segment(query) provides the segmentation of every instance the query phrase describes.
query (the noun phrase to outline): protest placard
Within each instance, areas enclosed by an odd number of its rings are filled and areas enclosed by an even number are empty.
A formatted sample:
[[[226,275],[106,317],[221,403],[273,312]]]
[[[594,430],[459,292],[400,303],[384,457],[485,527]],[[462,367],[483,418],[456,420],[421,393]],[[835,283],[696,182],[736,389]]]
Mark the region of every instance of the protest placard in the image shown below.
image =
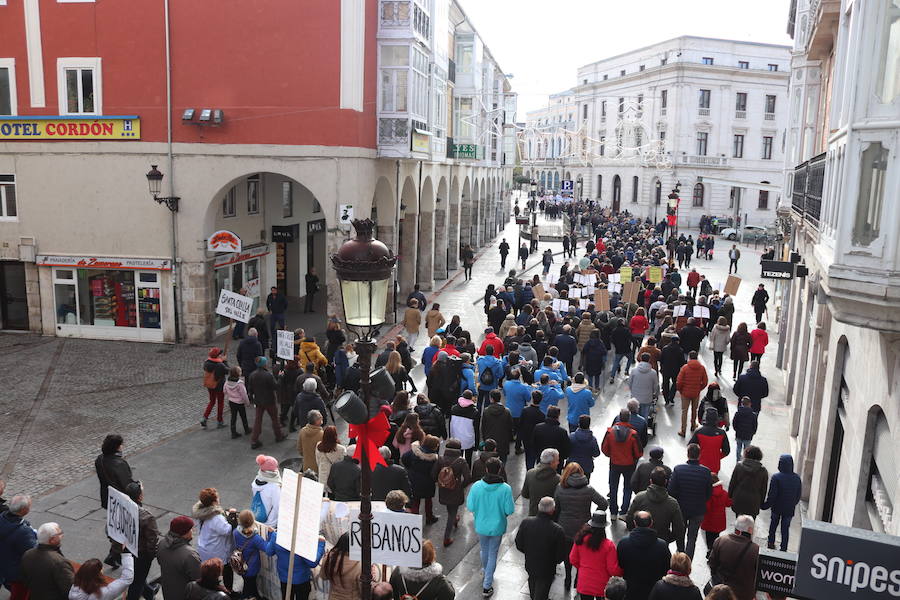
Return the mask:
[[[569,289],[569,293],[568,294],[570,298],[582,298],[583,296],[583,289],[581,288],[573,287]]]
[[[423,531],[422,515],[385,511],[373,512],[371,539],[372,562],[385,565],[420,568],[422,559]],[[350,532],[350,546],[349,559],[357,561],[361,560],[362,537],[358,511],[351,513]]]
[[[623,289],[622,294],[623,302],[628,303],[636,303],[639,289],[639,282],[628,282],[622,284]]]
[[[624,266],[619,269],[620,280],[622,283],[631,282],[633,277],[632,271],[632,267],[624,267]]]
[[[662,268],[657,266],[650,266],[648,273],[648,280],[652,283],[658,283],[662,282],[663,278]]]
[[[222,316],[239,321],[243,323],[247,323],[251,317],[253,302],[251,298],[222,288],[215,312]]]
[[[622,283],[613,282],[608,285],[608,289],[610,293],[620,293],[621,295],[622,287]]]
[[[685,316],[687,307],[687,306],[682,304],[674,306],[673,311],[673,316],[678,317]]]
[[[613,283],[613,282],[617,283],[620,282],[620,274],[618,273],[612,273],[607,276],[608,282]]]
[[[586,298],[582,298],[580,299],[579,300],[579,307],[581,310],[585,310],[589,308],[590,300]]]
[[[532,290],[534,298],[539,300],[539,301],[543,300],[545,293],[544,286],[541,284],[537,284],[532,287]]]
[[[139,523],[139,507],[131,498],[110,486],[108,490],[107,519],[107,535],[112,539],[123,544],[136,558],[138,555]]]
[[[698,305],[694,307],[693,315],[696,318],[710,319],[710,310],[708,306],[702,306]]]
[[[735,275],[729,275],[726,281],[724,289],[724,293],[733,296],[737,294],[739,287],[741,283],[741,278]]]
[[[552,304],[553,310],[559,313],[564,313],[568,311],[569,302],[568,299],[555,299]]]
[[[277,357],[287,360],[292,360],[294,357],[294,347],[293,342],[294,335],[292,331],[288,330],[277,330],[277,348],[276,353]]]
[[[304,558],[315,561],[317,553],[322,499],[324,490],[324,485],[311,479],[301,479],[297,473],[289,469],[284,469],[282,475],[282,487],[279,501],[278,532],[277,545]]]
[[[606,289],[597,289],[594,293],[594,302],[596,310],[604,310],[602,311],[610,310],[611,307],[609,297],[609,291]]]

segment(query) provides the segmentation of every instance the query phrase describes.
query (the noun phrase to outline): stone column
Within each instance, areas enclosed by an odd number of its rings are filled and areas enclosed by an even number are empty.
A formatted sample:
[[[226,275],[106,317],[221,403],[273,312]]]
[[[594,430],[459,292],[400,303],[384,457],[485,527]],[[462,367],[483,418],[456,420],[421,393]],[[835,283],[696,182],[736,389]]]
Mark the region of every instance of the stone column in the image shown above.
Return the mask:
[[[218,298],[214,298],[215,290],[213,279],[214,274],[205,262],[200,261],[190,262],[185,261],[179,264],[181,271],[181,303],[179,316],[184,342],[204,344],[215,336],[214,319],[215,309]]]
[[[419,216],[419,232],[418,243],[416,247],[417,257],[417,283],[419,283],[421,291],[429,291],[433,289],[434,285],[434,250],[435,244],[434,213],[429,211],[428,212],[422,211]]]
[[[398,273],[400,288],[400,297],[405,299],[412,290],[416,280],[416,259],[418,243],[418,232],[416,226],[418,216],[414,213],[406,213],[401,226],[400,247],[398,253],[400,261]]]
[[[28,320],[29,330],[35,333],[41,333],[43,325],[42,321],[39,270],[35,263],[24,263],[25,288],[27,303]]]
[[[450,204],[450,212],[448,216],[448,229],[447,246],[448,250],[447,255],[447,267],[448,279],[450,270],[456,270],[459,268],[458,261],[458,253],[460,238],[460,204]]]
[[[448,251],[447,210],[436,210],[435,214],[434,223],[435,240],[434,247],[434,277],[438,279],[448,279]],[[446,205],[446,201],[442,204]]]

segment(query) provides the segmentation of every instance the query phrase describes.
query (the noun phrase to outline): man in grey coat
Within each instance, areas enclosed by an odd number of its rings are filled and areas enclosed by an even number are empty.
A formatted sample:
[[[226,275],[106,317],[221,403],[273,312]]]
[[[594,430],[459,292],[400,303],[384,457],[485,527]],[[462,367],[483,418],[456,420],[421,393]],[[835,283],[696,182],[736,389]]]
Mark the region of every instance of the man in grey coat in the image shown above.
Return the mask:
[[[539,464],[526,472],[521,493],[523,498],[529,499],[529,516],[536,516],[538,512],[538,504],[543,497],[553,497],[560,479],[557,469],[560,460],[558,450],[551,448],[546,448],[541,452]]]
[[[160,582],[165,600],[184,600],[187,583],[198,580],[200,576],[200,558],[196,549],[191,546],[192,532],[194,521],[188,516],[178,516],[171,521],[169,532],[162,539],[159,544],[157,555],[161,573]]]
[[[638,413],[645,419],[649,417],[651,406],[659,394],[659,377],[657,371],[652,368],[650,364],[650,354],[646,352],[640,355],[638,364],[631,371],[628,381],[629,388],[633,398],[637,399],[640,405]]]

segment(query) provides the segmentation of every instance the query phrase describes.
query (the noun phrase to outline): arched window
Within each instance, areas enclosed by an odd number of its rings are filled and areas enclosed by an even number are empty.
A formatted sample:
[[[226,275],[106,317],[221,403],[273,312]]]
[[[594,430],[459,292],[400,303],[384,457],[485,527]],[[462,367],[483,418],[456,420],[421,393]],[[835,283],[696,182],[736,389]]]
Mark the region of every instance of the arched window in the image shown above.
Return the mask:
[[[655,203],[657,206],[661,204],[661,194],[662,190],[661,181],[657,180],[655,183]]]
[[[602,195],[602,186],[603,178],[602,174],[598,174],[597,179],[597,186],[596,197],[601,199]]]
[[[704,187],[702,183],[696,183],[693,189],[692,202],[692,206],[697,207],[703,207],[704,203]]]
[[[632,183],[632,203],[638,203],[638,192],[639,180],[638,176],[633,176]]]
[[[554,186],[553,186],[555,190],[559,190],[560,186],[560,175],[557,171],[554,175]]]
[[[615,175],[613,181],[613,202],[618,203],[620,199],[621,195],[621,180],[619,175]]]

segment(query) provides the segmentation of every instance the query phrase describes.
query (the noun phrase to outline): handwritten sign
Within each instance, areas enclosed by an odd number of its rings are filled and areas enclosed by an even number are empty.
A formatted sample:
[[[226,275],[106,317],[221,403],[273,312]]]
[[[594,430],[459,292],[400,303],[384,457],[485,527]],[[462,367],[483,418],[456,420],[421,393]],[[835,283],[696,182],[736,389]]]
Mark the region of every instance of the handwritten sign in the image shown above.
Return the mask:
[[[251,317],[253,302],[252,298],[224,289],[222,289],[215,312],[220,315],[245,323],[247,323]]]
[[[648,273],[648,278],[651,283],[658,283],[662,282],[663,278],[662,268],[658,266],[650,266]]]
[[[726,281],[724,289],[724,293],[733,296],[737,294],[739,287],[741,283],[741,278],[735,275],[729,275]]]
[[[627,282],[631,282],[633,277],[632,271],[632,267],[621,267],[619,271],[620,279],[623,283]]]
[[[315,560],[317,556],[321,509],[324,490],[324,485],[311,479],[301,479],[297,473],[289,469],[284,469],[282,475],[282,486],[279,502],[279,511],[277,527],[279,535],[275,543],[290,552],[293,546],[294,554],[310,560]],[[296,520],[296,530],[294,530],[295,510],[297,515]],[[299,493],[299,502],[296,500]]]
[[[422,515],[386,511],[373,513],[371,542],[373,563],[407,567],[421,568],[423,533]],[[362,535],[358,511],[351,515],[350,534],[350,551],[349,556],[351,560],[361,560]]]
[[[277,357],[287,360],[292,360],[294,357],[294,333],[288,330],[277,330],[277,346],[276,353]]]
[[[139,521],[139,507],[132,499],[110,486],[108,490],[107,527],[107,535],[112,539],[123,544],[134,556],[138,557]]]

